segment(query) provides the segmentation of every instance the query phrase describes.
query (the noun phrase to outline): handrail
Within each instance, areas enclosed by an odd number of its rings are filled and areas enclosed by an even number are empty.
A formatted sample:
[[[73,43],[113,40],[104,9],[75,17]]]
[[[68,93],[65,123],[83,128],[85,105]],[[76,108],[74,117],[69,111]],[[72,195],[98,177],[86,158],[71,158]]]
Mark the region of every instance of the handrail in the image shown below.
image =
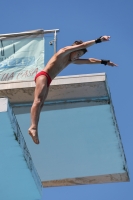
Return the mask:
[[[12,37],[17,37],[26,35],[30,35],[43,34],[52,33],[59,32],[59,29],[55,29],[49,30],[37,29],[39,30],[24,31],[26,32],[14,33],[4,34],[0,34],[0,39],[3,39],[9,37],[9,38]]]

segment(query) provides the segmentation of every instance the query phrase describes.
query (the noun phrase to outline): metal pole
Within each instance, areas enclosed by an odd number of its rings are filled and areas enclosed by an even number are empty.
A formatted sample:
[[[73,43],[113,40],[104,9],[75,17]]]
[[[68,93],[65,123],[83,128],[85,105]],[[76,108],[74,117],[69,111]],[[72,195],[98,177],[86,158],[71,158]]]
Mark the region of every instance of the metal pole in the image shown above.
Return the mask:
[[[55,32],[59,32],[59,29],[55,29],[51,30],[44,30],[44,34],[51,33],[57,31]]]
[[[54,55],[56,52],[56,48],[57,42],[56,44],[57,36],[56,31],[55,29],[54,36]]]

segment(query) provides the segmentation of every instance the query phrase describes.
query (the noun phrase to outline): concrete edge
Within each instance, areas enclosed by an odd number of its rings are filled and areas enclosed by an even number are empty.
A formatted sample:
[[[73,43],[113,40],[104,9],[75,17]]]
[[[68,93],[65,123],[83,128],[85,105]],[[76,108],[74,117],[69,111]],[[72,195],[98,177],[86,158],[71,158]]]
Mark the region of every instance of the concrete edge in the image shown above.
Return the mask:
[[[0,112],[7,112],[8,104],[8,99],[6,98],[0,98]]]
[[[87,74],[77,75],[63,76],[59,76],[54,79],[51,84],[52,85],[58,85],[69,84],[80,83],[93,82],[97,82],[104,81],[106,80],[106,76],[105,73],[99,73],[97,74]],[[13,80],[13,82],[3,81],[4,82],[0,82],[0,90],[10,89],[19,88],[24,88],[35,87],[35,82],[33,81],[18,81],[14,82]]]
[[[66,186],[82,185],[89,184],[94,184],[107,183],[124,182],[128,182],[129,180],[128,174],[126,173],[123,173],[119,174],[112,174],[106,175],[94,176],[84,177],[76,178],[66,179],[50,181],[46,181],[42,182],[43,187],[49,187]]]

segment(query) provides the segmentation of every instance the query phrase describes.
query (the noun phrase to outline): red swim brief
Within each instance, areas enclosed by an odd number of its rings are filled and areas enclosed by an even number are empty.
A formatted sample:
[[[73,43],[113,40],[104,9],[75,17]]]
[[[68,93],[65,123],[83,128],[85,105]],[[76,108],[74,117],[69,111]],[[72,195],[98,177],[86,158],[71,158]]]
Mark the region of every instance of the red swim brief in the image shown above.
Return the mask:
[[[34,79],[36,83],[37,76],[38,77],[42,75],[46,76],[47,78],[47,86],[49,87],[50,84],[52,80],[48,73],[44,71],[40,71],[40,72],[36,74],[35,79]]]

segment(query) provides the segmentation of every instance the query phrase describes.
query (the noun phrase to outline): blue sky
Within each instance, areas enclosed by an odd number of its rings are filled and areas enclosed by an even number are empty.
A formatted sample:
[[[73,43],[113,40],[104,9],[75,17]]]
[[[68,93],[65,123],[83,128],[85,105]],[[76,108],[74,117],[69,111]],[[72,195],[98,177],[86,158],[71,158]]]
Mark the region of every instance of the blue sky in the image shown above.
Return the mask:
[[[101,59],[109,59],[118,64],[118,68],[112,68],[108,66],[100,65],[87,65],[83,66],[79,65],[71,65],[59,74],[64,75],[84,74],[106,72],[111,92],[116,115],[128,164],[131,182],[127,183],[103,184],[82,186],[64,187],[44,189],[43,194],[43,199],[52,200],[70,200],[74,199],[79,200],[83,199],[86,200],[90,199],[93,200],[126,200],[124,199],[132,200],[133,196],[133,158],[132,154],[133,150],[133,104],[132,106],[133,98],[133,94],[132,90],[133,80],[132,76],[133,70],[132,58],[133,50],[133,1],[115,0],[116,1],[106,0],[81,0],[83,1],[77,0],[66,1],[60,0],[51,0],[47,1],[41,0],[22,0],[24,1],[16,0],[9,1],[5,0],[0,3],[1,10],[0,12],[1,24],[0,33],[7,33],[38,29],[60,29],[58,36],[58,42],[57,49],[58,49],[71,44],[76,40],[81,40],[85,41],[97,38],[102,35],[110,35],[111,39],[110,42],[95,45],[89,48],[88,53],[83,57],[86,58],[92,57]]]

